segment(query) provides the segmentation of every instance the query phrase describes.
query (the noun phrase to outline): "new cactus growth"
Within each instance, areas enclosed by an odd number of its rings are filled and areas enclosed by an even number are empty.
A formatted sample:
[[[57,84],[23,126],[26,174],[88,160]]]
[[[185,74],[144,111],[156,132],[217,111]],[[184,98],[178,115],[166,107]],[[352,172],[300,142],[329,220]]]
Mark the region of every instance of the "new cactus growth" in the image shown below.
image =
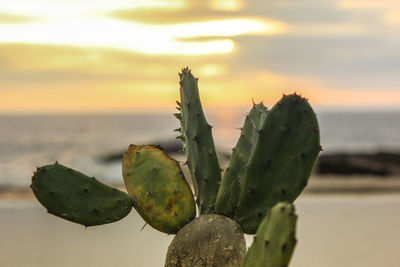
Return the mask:
[[[254,238],[254,240],[246,255],[244,262],[243,267],[263,267],[288,266],[296,244],[297,243],[296,236],[296,227],[297,217],[294,212],[294,206],[286,202],[281,202],[274,206],[263,220],[260,225]]]
[[[284,96],[269,112],[262,103],[254,104],[246,118],[237,144],[233,150],[229,165],[221,180],[221,171],[216,152],[210,126],[205,118],[199,96],[198,81],[187,67],[179,74],[180,100],[177,104],[178,113],[174,114],[180,121],[179,138],[182,142],[195,193],[195,198],[177,162],[155,146],[130,145],[123,158],[123,178],[129,195],[101,183],[95,179],[57,163],[38,168],[32,179],[32,190],[40,202],[53,214],[62,218],[88,226],[112,222],[124,218],[130,211],[132,205],[149,225],[164,233],[177,234],[170,246],[166,260],[166,266],[253,266],[280,267],[288,265],[296,243],[295,235],[296,219],[293,203],[306,185],[320,150],[318,121],[307,100],[296,94]],[[256,235],[253,244],[244,257],[245,249],[243,232]],[[195,219],[196,213],[195,201],[199,210],[199,217]]]
[[[193,196],[190,188],[184,177],[178,162],[169,157],[161,150],[153,146],[142,146],[130,145],[127,151],[124,155],[122,164],[124,181],[135,208],[147,223],[159,231],[171,234],[175,234],[181,227],[195,218],[196,212]]]
[[[43,166],[37,169],[32,179],[31,187],[35,195],[41,204],[46,207],[48,212],[64,219],[87,226],[100,225],[117,221],[125,217],[131,211],[132,205],[130,199],[127,194],[114,188],[108,186],[100,182],[93,177],[89,177],[79,172],[64,166],[56,162],[55,164]]]

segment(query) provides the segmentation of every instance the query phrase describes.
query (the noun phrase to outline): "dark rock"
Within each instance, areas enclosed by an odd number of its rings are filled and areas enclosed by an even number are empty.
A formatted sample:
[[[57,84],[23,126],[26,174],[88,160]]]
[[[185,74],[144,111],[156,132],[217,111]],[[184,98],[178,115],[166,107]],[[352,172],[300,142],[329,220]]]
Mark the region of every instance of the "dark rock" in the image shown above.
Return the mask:
[[[361,153],[347,154],[343,153],[324,155],[320,156],[317,163],[316,172],[321,175],[333,174],[340,175],[366,175],[389,176],[400,175],[400,153],[379,152],[377,153]]]
[[[173,140],[166,140],[151,142],[150,145],[153,145],[158,146],[168,154],[181,152],[182,148],[182,145],[180,140],[176,140],[172,139]],[[125,151],[119,151],[115,152],[112,152],[108,154],[101,156],[100,156],[99,160],[103,163],[112,163],[116,161],[122,161],[122,157]]]

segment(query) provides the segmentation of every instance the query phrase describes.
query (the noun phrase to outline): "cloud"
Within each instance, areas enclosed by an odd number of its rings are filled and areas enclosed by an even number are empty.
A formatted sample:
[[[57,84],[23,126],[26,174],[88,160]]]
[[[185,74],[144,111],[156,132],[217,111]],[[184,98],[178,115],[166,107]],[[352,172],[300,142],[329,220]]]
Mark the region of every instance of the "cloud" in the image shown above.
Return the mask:
[[[118,22],[115,27],[98,27],[97,35],[88,30],[76,38],[79,42],[96,37],[101,44],[116,42],[118,46],[96,45],[92,43],[82,44],[71,42],[71,35],[75,34],[70,25],[66,28],[53,27],[51,31],[43,31],[43,35],[55,38],[59,35],[63,37],[62,41],[43,44],[34,42],[22,44],[8,43],[3,42],[0,46],[0,85],[1,112],[23,109],[47,112],[68,110],[68,104],[73,111],[86,110],[99,111],[103,110],[126,111],[135,107],[152,109],[162,106],[170,106],[177,96],[177,73],[182,66],[189,65],[200,78],[202,99],[206,105],[247,105],[253,98],[271,103],[275,102],[282,93],[301,92],[309,97],[312,103],[320,106],[385,105],[400,105],[400,85],[398,79],[400,75],[400,37],[396,27],[397,11],[395,1],[383,1],[380,7],[376,1],[352,1],[346,3],[340,0],[269,1],[247,0],[239,10],[211,10],[206,1],[182,1],[183,5],[172,9],[122,6],[131,1],[123,1],[111,9],[106,9],[107,3],[102,1],[91,9],[82,8],[85,18]],[[250,33],[243,33],[241,27],[245,21],[260,22],[265,24],[272,20],[286,26],[274,35],[256,29]],[[23,25],[35,25],[49,21],[59,26],[74,22],[75,28],[86,28],[81,19],[66,16],[56,20],[54,16],[7,26],[16,29]],[[224,53],[208,54],[207,41],[217,41],[228,40],[231,46]],[[168,47],[161,41],[165,34],[173,36],[172,40],[180,44],[176,47]],[[191,43],[206,51],[204,55],[185,53],[182,49],[192,50]],[[145,30],[135,33],[133,25],[145,25]],[[25,29],[18,33],[31,33],[37,37],[39,32]],[[66,1],[62,1],[59,7],[55,1],[56,10],[63,5],[71,5]],[[152,48],[158,49],[156,53],[145,53]],[[391,24],[387,22],[392,7]],[[60,103],[60,99],[64,99],[67,103]],[[84,6],[90,3],[84,0]],[[35,8],[30,14],[36,14]],[[23,8],[19,15],[23,15]]]
[[[27,16],[22,16],[10,14],[0,12],[0,24],[10,24],[21,23],[30,22],[36,20],[38,19],[33,17]],[[1,12],[1,8],[0,10]]]

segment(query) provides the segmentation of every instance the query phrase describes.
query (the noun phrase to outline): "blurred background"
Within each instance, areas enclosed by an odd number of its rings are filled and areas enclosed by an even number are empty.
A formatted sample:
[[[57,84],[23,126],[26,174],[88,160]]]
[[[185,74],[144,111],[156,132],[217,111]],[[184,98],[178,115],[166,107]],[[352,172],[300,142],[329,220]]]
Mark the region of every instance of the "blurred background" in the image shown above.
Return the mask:
[[[129,144],[162,144],[178,161],[183,159],[173,131],[180,123],[173,117],[175,101],[179,99],[178,71],[188,65],[199,79],[201,99],[208,121],[212,124],[215,141],[223,167],[229,162],[229,155],[237,140],[246,114],[254,102],[262,101],[270,108],[285,94],[296,92],[308,98],[318,116],[323,149],[308,187],[296,202],[299,217],[298,230],[299,242],[290,266],[379,266],[400,267],[397,253],[400,235],[400,2],[396,0],[300,0],[296,1],[222,0],[119,0],[112,1],[71,0],[0,0],[0,237],[0,266],[104,266],[127,264],[131,266],[162,266],[168,245],[172,238],[147,227],[140,231],[144,223],[135,210],[122,222],[86,229],[47,214],[29,191],[30,177],[36,167],[58,161],[114,186],[122,186],[120,157]]]

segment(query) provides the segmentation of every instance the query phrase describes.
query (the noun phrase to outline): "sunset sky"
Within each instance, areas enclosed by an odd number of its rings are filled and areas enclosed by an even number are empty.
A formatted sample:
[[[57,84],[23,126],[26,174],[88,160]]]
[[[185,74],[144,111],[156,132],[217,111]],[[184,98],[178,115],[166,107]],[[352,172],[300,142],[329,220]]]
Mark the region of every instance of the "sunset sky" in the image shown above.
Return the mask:
[[[400,110],[400,0],[300,0],[296,1],[224,0],[34,0],[0,0],[0,114],[69,113],[104,113],[160,111],[172,107],[178,96],[178,72],[182,66],[189,66],[198,78],[203,104],[212,107],[234,107],[249,106],[253,99],[271,105],[284,93],[298,92],[307,97],[316,108],[341,110],[360,109]]]

